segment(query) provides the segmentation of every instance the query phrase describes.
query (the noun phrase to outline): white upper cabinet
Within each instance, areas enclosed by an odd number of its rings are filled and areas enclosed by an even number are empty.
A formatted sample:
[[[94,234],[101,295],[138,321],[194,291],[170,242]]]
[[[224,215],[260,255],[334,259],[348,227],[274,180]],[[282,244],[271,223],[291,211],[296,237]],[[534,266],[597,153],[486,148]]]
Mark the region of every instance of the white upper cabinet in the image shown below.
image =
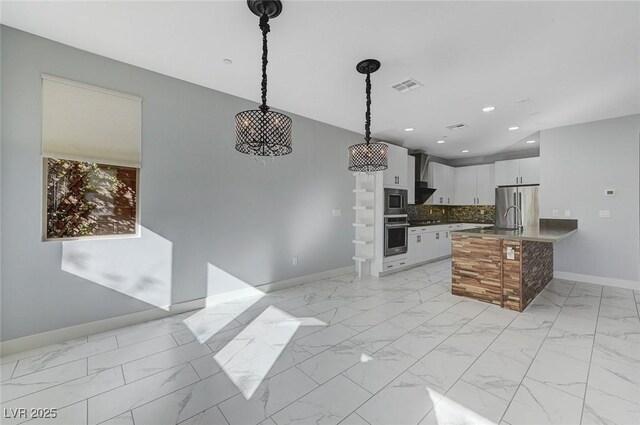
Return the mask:
[[[439,163],[431,162],[428,169],[428,181],[430,186],[437,190],[426,203],[429,204],[434,204],[453,205],[455,202],[455,168]]]
[[[540,184],[540,157],[533,157],[531,158],[519,159],[520,184]]]
[[[408,154],[407,159],[407,179],[408,199],[407,203],[413,205],[411,204],[415,204],[415,157]]]
[[[495,200],[494,171],[494,164],[487,164],[485,165],[471,166],[455,168],[455,203],[458,205],[493,205]]]
[[[539,157],[535,157],[533,158],[529,158],[501,161],[497,161],[495,164],[495,186],[507,186],[531,184],[539,184]]]
[[[466,167],[460,167],[455,169],[455,205],[472,205],[476,204],[477,194],[477,166],[468,166]]]
[[[391,144],[387,144],[388,148],[388,168],[383,171],[383,187],[389,187],[407,189],[408,169],[407,170],[408,162],[407,157],[409,151],[405,148],[397,146]]]
[[[495,205],[495,168],[494,164],[476,165],[477,177],[476,181],[477,183],[477,190],[476,194],[477,200],[477,205]]]

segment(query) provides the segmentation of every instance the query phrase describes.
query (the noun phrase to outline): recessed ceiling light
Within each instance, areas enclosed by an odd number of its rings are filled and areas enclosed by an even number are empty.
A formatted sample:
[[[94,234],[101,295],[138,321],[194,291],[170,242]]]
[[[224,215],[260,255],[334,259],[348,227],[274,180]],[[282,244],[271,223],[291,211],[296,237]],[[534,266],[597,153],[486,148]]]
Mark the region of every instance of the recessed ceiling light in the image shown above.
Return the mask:
[[[225,58],[224,60],[223,58],[223,63],[229,65],[233,63],[231,59]]]
[[[507,129],[510,131],[514,131],[519,129],[521,127],[517,126],[512,126]]]
[[[439,140],[435,143],[440,144],[446,143],[445,142],[445,140],[441,140],[443,139]]]
[[[413,132],[414,130],[414,128],[405,128],[404,131],[407,132]]]
[[[536,140],[529,140],[524,143],[528,144],[531,144],[536,143]]]
[[[486,112],[491,112],[496,110],[496,107],[494,106],[487,106],[481,109],[483,110],[481,111]]]
[[[465,149],[460,152],[464,153],[469,153],[470,152],[469,149]]]

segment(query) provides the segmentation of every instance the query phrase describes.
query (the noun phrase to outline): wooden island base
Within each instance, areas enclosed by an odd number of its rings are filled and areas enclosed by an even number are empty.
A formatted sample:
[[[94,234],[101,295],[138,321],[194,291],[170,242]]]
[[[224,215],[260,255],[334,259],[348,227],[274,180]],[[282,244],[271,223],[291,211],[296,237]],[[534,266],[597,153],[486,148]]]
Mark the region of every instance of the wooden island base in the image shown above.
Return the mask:
[[[483,236],[469,236],[462,233],[452,233],[452,294],[458,295],[496,304],[502,307],[521,312],[544,288],[553,277],[553,244],[549,242],[522,240],[515,240]],[[514,251],[513,259],[507,259],[507,251],[511,247]]]

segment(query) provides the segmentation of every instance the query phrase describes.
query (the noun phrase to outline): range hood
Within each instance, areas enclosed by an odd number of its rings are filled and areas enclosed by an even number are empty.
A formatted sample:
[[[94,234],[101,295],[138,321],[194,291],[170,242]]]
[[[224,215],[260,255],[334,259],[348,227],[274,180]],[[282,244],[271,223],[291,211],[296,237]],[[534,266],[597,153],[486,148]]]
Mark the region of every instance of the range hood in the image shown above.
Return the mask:
[[[415,157],[415,204],[423,204],[432,196],[436,189],[430,187],[427,181],[427,175],[429,163],[429,155],[421,152],[420,152],[410,154]]]

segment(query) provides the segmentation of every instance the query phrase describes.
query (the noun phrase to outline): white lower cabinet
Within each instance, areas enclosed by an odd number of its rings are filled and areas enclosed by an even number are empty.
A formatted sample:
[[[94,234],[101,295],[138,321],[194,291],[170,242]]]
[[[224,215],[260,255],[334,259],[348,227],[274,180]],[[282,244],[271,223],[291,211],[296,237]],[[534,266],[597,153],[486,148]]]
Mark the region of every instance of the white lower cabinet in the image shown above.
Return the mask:
[[[410,264],[408,256],[404,256],[401,258],[395,258],[395,256],[394,255],[393,261],[388,261],[383,263],[383,272],[387,272],[403,268],[409,265]]]

